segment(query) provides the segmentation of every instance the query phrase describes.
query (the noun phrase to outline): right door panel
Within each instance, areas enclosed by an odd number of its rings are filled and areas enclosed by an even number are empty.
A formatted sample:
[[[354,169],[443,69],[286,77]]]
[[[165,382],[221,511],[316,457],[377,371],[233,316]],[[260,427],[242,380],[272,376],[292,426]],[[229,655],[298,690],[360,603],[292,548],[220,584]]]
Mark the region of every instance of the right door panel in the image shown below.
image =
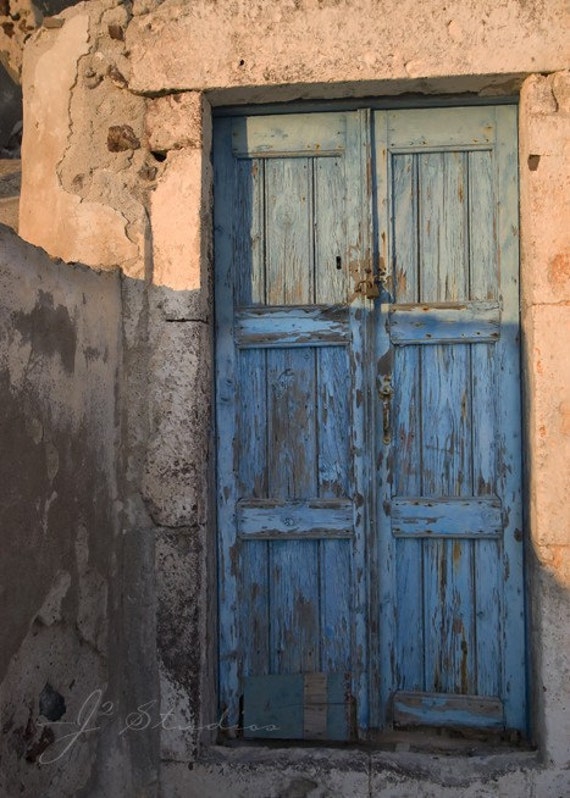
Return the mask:
[[[379,467],[377,516],[381,667],[380,725],[387,719],[404,726],[420,724],[524,729],[526,723],[523,572],[521,507],[517,164],[516,109],[510,106],[377,112],[375,118],[380,268],[385,287],[378,308],[377,341],[377,442]]]

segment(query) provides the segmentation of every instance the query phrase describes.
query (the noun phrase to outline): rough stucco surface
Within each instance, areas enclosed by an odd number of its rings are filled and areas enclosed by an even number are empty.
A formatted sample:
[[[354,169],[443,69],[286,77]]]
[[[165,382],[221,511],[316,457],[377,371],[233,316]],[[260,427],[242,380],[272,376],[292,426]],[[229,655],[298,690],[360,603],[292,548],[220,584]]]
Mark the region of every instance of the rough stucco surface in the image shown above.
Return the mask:
[[[212,89],[240,86],[263,86],[428,78],[453,75],[502,74],[563,69],[568,66],[570,22],[566,0],[546,0],[483,2],[453,0],[443,6],[407,0],[379,4],[373,0],[296,0],[276,3],[222,0],[185,3],[178,0],[166,0],[157,6],[144,1],[133,4],[136,16],[127,30],[127,43],[131,52],[130,86],[133,90],[150,92],[168,89]]]
[[[522,311],[527,365],[526,396],[528,411],[528,479],[531,497],[529,517],[531,537],[530,560],[535,564],[531,614],[536,655],[535,672],[541,675],[536,692],[535,714],[549,761],[566,769],[570,764],[570,658],[570,626],[570,516],[567,503],[570,492],[570,366],[567,343],[570,338],[570,71],[549,76],[532,76],[525,82],[521,95],[520,155],[521,185],[523,304]]]
[[[162,759],[161,795],[331,796],[505,796],[539,798],[569,794],[569,549],[570,377],[566,347],[570,303],[569,172],[570,13],[564,0],[435,3],[313,0],[290,2],[134,0],[131,13],[117,0],[93,0],[62,13],[59,26],[42,29],[29,41],[24,72],[26,115],[21,223],[23,236],[57,256],[106,268],[119,264],[125,276],[121,285],[123,339],[121,423],[123,427],[125,595],[122,620],[128,659],[136,664],[123,684],[128,705],[151,701],[150,713],[173,713],[152,726],[144,724],[128,741],[151,795],[158,734]],[[215,529],[212,472],[212,235],[211,104],[474,91],[484,96],[516,92],[529,72],[529,76],[521,92],[520,133],[523,359],[525,379],[529,533],[527,543],[533,719],[542,765],[534,757],[496,766],[486,758],[456,759],[449,770],[431,758],[316,752],[312,758],[298,751],[262,755],[228,751],[204,757],[198,727],[215,722]],[[67,587],[65,572],[56,579],[49,607]]]
[[[22,157],[29,165],[24,174],[20,212],[20,235],[63,259],[104,267],[122,266],[131,276],[140,277],[140,260],[144,246],[144,208],[137,199],[134,189],[144,157],[139,150],[142,101],[126,91],[121,72],[124,43],[107,35],[106,47],[98,48],[97,36],[91,34],[91,27],[115,25],[119,30],[125,23],[125,10],[116,2],[89,5],[83,3],[69,10],[65,24],[58,28],[43,28],[35,35],[33,63],[24,63],[23,79],[28,87],[24,109],[24,127],[37,132],[33,138],[26,136],[22,148]],[[72,119],[91,118],[87,129],[77,129]],[[118,138],[109,141],[111,127],[119,131]],[[131,123],[127,135],[119,136],[125,129],[125,119]],[[38,213],[38,206],[51,209],[49,213]],[[139,124],[132,128],[132,120],[138,117]],[[50,96],[50,103],[42,101],[45,96]],[[41,151],[41,158],[33,157]]]
[[[116,388],[120,363],[120,283],[118,273],[98,274],[80,265],[71,269],[17,238],[7,227],[0,227],[0,416],[2,455],[0,463],[2,556],[0,566],[2,643],[0,647],[0,711],[2,720],[0,794],[8,797],[22,794],[72,798],[98,788],[100,795],[129,794],[126,742],[114,734],[121,697],[123,657],[120,630],[121,610],[122,544],[119,532],[117,463],[118,425]],[[81,709],[95,689],[114,705],[116,718],[108,717],[109,738],[93,733],[66,754],[63,736],[77,730]],[[64,702],[64,712],[51,713],[40,697],[46,686]],[[113,751],[123,766],[106,772],[101,766]]]

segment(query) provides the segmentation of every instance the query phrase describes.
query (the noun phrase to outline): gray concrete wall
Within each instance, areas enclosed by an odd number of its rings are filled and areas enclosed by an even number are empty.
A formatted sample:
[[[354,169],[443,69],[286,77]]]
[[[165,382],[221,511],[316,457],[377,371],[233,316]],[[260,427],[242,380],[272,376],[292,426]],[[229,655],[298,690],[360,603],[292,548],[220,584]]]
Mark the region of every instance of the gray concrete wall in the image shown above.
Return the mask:
[[[0,714],[2,723],[0,793],[5,798],[23,795],[59,798],[86,795],[136,795],[129,765],[132,746],[139,744],[120,732],[128,708],[123,701],[123,686],[140,655],[135,652],[130,661],[123,633],[124,603],[136,599],[136,586],[125,581],[125,542],[121,529],[120,380],[121,358],[121,281],[119,272],[98,273],[83,266],[63,264],[18,238],[4,225],[0,230],[0,527],[2,555],[0,559]]]

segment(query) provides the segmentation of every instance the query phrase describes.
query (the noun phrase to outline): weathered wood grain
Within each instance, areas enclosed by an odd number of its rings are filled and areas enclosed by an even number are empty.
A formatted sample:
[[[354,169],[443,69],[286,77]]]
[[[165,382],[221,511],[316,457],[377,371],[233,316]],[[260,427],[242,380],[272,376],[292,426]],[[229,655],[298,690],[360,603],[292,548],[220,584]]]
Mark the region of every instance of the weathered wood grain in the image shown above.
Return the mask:
[[[408,693],[404,691],[398,691],[394,697],[394,719],[397,726],[427,725],[434,726],[467,727],[492,730],[498,730],[504,727],[502,703],[501,698],[495,697],[466,695],[462,696],[428,693]]]

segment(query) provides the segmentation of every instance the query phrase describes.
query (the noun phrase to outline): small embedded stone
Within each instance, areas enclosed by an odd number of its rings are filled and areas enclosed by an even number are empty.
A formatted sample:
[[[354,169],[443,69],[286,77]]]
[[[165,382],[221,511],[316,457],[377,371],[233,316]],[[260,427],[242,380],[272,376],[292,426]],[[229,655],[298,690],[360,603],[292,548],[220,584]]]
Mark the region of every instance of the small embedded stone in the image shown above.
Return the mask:
[[[537,171],[540,161],[540,155],[534,154],[528,155],[528,166],[530,171]]]
[[[103,75],[99,73],[99,72],[92,68],[87,68],[84,73],[83,79],[86,87],[90,89],[94,89],[100,84],[103,79]]]
[[[153,181],[156,177],[158,169],[154,166],[145,163],[141,168],[138,173],[142,180]]]
[[[107,71],[107,74],[113,84],[119,88],[125,88],[128,84],[126,79],[116,66],[110,65]]]
[[[108,29],[109,34],[110,38],[119,41],[124,41],[124,34],[123,29],[120,24],[112,23],[114,24],[109,24]]]
[[[117,152],[133,150],[140,148],[140,142],[133,129],[128,125],[118,125],[109,127],[107,139],[107,147],[110,152]]]
[[[50,29],[55,29],[63,27],[65,20],[62,18],[55,16],[49,17],[44,17],[43,22],[43,27]]]

